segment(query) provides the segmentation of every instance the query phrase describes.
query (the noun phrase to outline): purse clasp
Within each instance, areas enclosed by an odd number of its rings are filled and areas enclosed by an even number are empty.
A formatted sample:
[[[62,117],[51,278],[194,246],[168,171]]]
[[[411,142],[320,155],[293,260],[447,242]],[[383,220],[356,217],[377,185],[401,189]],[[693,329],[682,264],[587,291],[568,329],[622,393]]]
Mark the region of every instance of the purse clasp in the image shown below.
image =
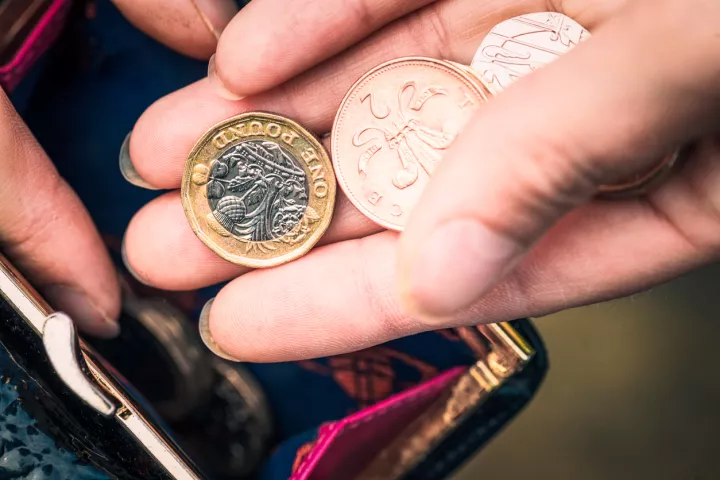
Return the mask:
[[[116,412],[117,408],[113,402],[94,384],[87,378],[83,370],[89,369],[80,353],[76,328],[71,318],[62,312],[57,312],[48,316],[44,323],[42,333],[42,340],[48,357],[56,372],[70,390],[74,392],[78,397],[102,415],[111,416]]]

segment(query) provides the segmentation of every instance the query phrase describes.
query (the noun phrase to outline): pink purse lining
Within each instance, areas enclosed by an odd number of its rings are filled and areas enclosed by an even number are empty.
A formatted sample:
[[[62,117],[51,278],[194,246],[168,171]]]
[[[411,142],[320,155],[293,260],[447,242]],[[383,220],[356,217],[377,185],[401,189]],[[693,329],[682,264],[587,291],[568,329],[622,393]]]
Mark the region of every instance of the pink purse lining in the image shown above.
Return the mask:
[[[70,6],[70,0],[56,0],[45,13],[19,50],[10,62],[0,67],[0,81],[7,89],[12,90],[19,82],[22,77],[31,67],[34,63],[47,49],[54,40],[61,30],[63,18]]]
[[[351,433],[370,424],[377,425],[378,420],[386,419],[387,415],[394,413],[413,419],[417,417],[443,389],[466,370],[462,367],[457,367],[447,371],[431,380],[387,399],[341,420],[321,427],[315,445],[290,480],[309,480],[314,477],[313,473],[319,473],[317,479],[328,480],[335,477],[328,477],[328,473],[321,470],[333,470],[331,465],[323,465],[324,463],[337,464],[346,459],[348,455],[356,455],[360,451],[367,450],[367,446],[360,443],[344,448],[341,441],[347,438],[347,434]],[[400,431],[389,432],[388,438],[372,439],[377,442],[369,448],[379,450],[396,436]],[[337,478],[347,479],[350,472],[344,471]],[[348,461],[351,465],[347,468],[352,468],[352,461]]]

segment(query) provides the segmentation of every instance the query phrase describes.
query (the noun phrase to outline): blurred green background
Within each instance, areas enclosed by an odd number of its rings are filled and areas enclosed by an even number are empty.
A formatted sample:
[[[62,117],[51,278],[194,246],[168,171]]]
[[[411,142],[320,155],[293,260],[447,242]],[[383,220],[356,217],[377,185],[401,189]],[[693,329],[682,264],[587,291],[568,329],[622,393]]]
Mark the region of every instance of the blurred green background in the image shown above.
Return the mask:
[[[536,398],[517,418],[456,475],[455,480],[486,479],[573,479],[585,480],[664,479],[699,480],[720,479],[720,378],[718,354],[720,334],[720,268],[718,264],[643,294],[599,305],[570,310],[535,320],[549,351],[550,371]]]

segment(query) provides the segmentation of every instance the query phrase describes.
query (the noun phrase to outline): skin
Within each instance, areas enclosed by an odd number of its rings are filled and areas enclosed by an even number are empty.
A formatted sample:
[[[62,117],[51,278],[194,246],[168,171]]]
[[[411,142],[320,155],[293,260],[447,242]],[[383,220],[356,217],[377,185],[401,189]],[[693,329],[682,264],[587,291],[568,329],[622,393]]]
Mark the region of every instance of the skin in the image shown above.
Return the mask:
[[[193,235],[183,215],[178,192],[172,191],[145,206],[132,221],[125,238],[127,263],[144,282],[166,289],[189,289],[229,280],[208,311],[210,330],[218,346],[235,358],[248,361],[284,361],[351,351],[424,330],[540,315],[634,293],[671,279],[717,259],[720,243],[720,140],[720,4],[713,0],[351,0],[255,0],[232,19],[221,35],[210,77],[156,101],[139,119],[130,138],[130,155],[137,172],[154,188],[179,189],[185,156],[197,139],[215,122],[245,111],[268,110],[292,117],[320,135],[330,130],[333,115],[346,91],[361,74],[383,61],[402,56],[421,55],[469,63],[479,43],[494,25],[512,16],[539,11],[560,11],[587,27],[594,36],[556,62],[513,85],[482,108],[447,153],[402,236],[370,223],[342,197],[323,245],[297,261],[271,270],[250,271],[221,261]],[[644,197],[620,202],[593,200],[599,186],[648,167],[665,153],[689,141],[697,146],[682,168],[659,189]]]
[[[6,94],[0,89],[0,205],[0,249],[56,309],[68,312],[85,333],[105,337],[115,336],[119,330],[116,321],[120,308],[120,293],[116,273],[101,239],[86,210],[70,187],[59,175],[52,163],[15,111]],[[191,3],[157,0],[117,0],[116,4],[129,20],[161,42],[191,56],[206,59],[215,49],[218,37],[208,26],[208,20],[221,31],[238,10],[233,1],[197,0],[205,18],[201,17]],[[57,252],[72,252],[71,256]]]
[[[0,90],[0,211],[0,249],[30,280],[44,295],[53,307],[69,312],[88,333],[109,337],[118,331],[114,321],[119,308],[118,283],[106,251],[90,217],[78,198],[61,177],[14,110],[4,93]],[[58,252],[73,252],[73,256],[57,254]]]
[[[157,187],[178,188],[186,152],[209,125],[230,115],[256,109],[275,111],[295,118],[320,134],[328,131],[339,100],[357,77],[382,61],[405,55],[422,55],[468,63],[482,39],[497,22],[526,12],[556,10],[572,17],[592,31],[593,37],[553,64],[516,83],[481,109],[446,155],[403,234],[387,232],[367,221],[342,198],[324,245],[296,262],[270,270],[250,271],[220,261],[195,238],[183,219],[178,193],[171,192],[144,207],[133,220],[125,238],[129,263],[144,281],[167,289],[186,289],[231,279],[208,310],[210,329],[218,347],[237,359],[252,361],[284,361],[350,351],[425,330],[540,315],[630,294],[666,281],[716,259],[720,245],[720,172],[718,139],[720,104],[720,4],[712,0],[566,0],[562,2],[497,0],[386,1],[382,0],[300,0],[289,6],[282,0],[255,0],[235,17],[219,40],[212,81],[203,80],[156,102],[139,120],[130,142],[132,159],[141,176]],[[689,141],[698,143],[682,169],[652,195],[616,203],[593,200],[599,186],[648,167],[667,152]],[[246,98],[228,102],[228,92]]]

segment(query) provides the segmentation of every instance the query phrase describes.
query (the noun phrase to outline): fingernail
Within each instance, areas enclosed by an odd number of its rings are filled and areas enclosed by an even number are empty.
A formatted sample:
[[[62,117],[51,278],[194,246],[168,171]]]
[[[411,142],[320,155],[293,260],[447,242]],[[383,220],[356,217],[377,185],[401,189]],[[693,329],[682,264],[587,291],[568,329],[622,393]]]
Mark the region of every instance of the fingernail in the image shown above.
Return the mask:
[[[401,295],[410,313],[426,320],[445,319],[462,309],[468,307],[498,281],[522,251],[521,247],[516,242],[494,232],[475,220],[466,219],[452,221],[440,226],[426,241],[408,267],[408,274],[402,277]]]
[[[210,32],[217,40],[222,32],[239,10],[237,4],[234,0],[191,0],[191,1],[199,16]]]
[[[94,336],[104,338],[112,338],[117,336],[120,330],[117,322],[111,318],[86,295],[76,288],[63,285],[53,285],[43,289],[45,298],[55,310],[67,313],[76,323],[81,330]]]
[[[126,136],[126,137],[122,144],[119,154],[119,168],[124,178],[130,183],[139,187],[151,190],[158,190],[142,178],[133,165],[130,155],[129,145],[132,132]]]
[[[199,330],[201,338],[204,343],[209,350],[216,355],[222,358],[230,361],[239,362],[240,360],[232,356],[226,352],[220,347],[217,344],[214,340],[210,331],[209,325],[210,311],[215,298],[213,298],[205,304],[201,312],[199,320]]]
[[[124,265],[126,269],[132,276],[136,280],[140,283],[144,285],[149,287],[153,287],[136,272],[131,265],[128,259],[126,248],[125,238],[123,238],[121,249],[121,258]]]
[[[215,54],[213,54],[209,60],[208,67],[208,78],[211,85],[218,95],[225,99],[234,101],[241,100],[243,97],[233,93],[228,90],[218,75],[216,67]]]

